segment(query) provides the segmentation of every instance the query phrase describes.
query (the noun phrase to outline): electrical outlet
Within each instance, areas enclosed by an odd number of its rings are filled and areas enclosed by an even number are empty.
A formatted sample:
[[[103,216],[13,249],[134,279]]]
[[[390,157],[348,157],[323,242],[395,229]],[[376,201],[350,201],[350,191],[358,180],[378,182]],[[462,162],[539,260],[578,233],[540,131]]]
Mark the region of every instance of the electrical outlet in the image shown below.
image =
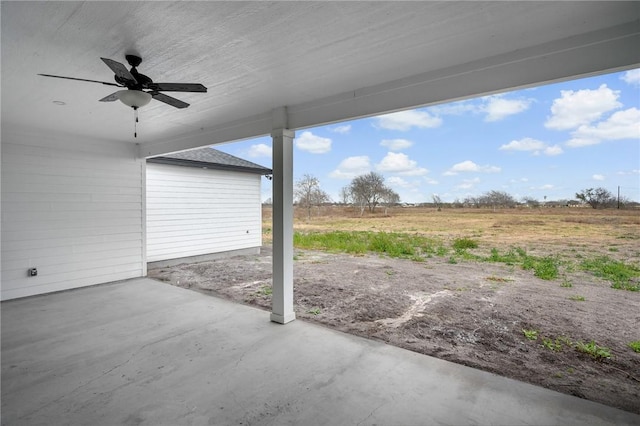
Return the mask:
[[[32,277],[33,276],[37,276],[38,274],[37,268],[30,268],[28,271],[28,276]]]

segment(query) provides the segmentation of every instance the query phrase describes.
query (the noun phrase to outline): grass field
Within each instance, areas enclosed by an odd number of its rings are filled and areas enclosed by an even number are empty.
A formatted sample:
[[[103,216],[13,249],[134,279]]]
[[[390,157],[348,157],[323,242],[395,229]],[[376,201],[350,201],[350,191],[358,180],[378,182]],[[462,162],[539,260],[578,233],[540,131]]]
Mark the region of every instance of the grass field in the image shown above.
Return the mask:
[[[418,261],[431,256],[448,257],[451,263],[462,261],[482,261],[518,264],[527,269],[532,269],[536,276],[545,279],[560,278],[565,271],[584,270],[611,282],[613,287],[636,291],[640,290],[638,279],[640,275],[640,210],[598,210],[581,208],[515,209],[494,210],[488,209],[437,209],[412,207],[391,209],[385,215],[382,209],[373,214],[366,213],[361,217],[359,212],[347,207],[321,207],[309,220],[303,210],[295,210],[294,243],[297,248],[326,250],[356,254],[367,252],[381,252],[392,257],[409,258]],[[271,208],[263,208],[263,237],[266,244],[271,242]]]

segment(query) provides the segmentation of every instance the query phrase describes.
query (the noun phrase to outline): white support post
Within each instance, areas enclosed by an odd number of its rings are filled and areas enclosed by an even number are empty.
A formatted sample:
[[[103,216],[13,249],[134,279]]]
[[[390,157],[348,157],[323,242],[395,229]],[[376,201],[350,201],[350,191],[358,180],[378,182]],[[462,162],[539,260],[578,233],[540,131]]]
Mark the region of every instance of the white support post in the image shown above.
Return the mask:
[[[293,141],[295,133],[288,129],[281,128],[272,130],[273,152],[273,178],[272,182],[273,192],[273,255],[272,259],[273,277],[271,321],[285,324],[295,319],[295,313],[293,309]]]

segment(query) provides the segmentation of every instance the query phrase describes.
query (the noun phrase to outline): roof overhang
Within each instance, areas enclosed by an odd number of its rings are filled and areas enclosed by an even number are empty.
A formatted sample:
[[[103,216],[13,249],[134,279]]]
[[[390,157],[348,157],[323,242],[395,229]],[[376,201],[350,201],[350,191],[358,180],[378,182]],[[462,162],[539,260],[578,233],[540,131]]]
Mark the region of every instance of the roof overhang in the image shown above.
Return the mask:
[[[141,156],[155,156],[191,148],[264,135],[278,128],[298,129],[579,77],[637,67],[640,63],[640,2],[327,2],[2,2],[2,127],[31,127],[51,133],[67,133],[82,137],[139,143]],[[158,82],[197,82],[209,87],[208,93],[174,94],[192,105],[181,111],[155,101],[140,110],[139,139],[133,139],[133,113],[121,104],[97,102],[111,91],[103,85],[39,77],[38,72],[109,81],[113,74],[98,58],[107,57],[124,62],[124,53],[138,52],[143,58],[140,70]],[[58,107],[53,101],[66,102]]]

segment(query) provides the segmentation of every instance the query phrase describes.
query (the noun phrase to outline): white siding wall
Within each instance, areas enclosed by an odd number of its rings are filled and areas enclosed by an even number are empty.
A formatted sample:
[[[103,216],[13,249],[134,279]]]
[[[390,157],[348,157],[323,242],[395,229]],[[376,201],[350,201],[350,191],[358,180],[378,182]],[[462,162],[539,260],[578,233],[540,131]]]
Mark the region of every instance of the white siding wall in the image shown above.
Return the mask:
[[[257,174],[148,163],[146,172],[147,180],[147,260],[151,262],[249,248],[260,247],[262,242],[261,227],[261,199],[260,194],[261,176]]]
[[[2,129],[2,177],[1,296],[3,300],[97,284],[145,275],[144,248],[143,176],[144,160],[135,159],[135,145],[131,144],[80,140],[55,136],[9,132]],[[27,269],[34,267],[38,268],[38,277],[27,277]]]

